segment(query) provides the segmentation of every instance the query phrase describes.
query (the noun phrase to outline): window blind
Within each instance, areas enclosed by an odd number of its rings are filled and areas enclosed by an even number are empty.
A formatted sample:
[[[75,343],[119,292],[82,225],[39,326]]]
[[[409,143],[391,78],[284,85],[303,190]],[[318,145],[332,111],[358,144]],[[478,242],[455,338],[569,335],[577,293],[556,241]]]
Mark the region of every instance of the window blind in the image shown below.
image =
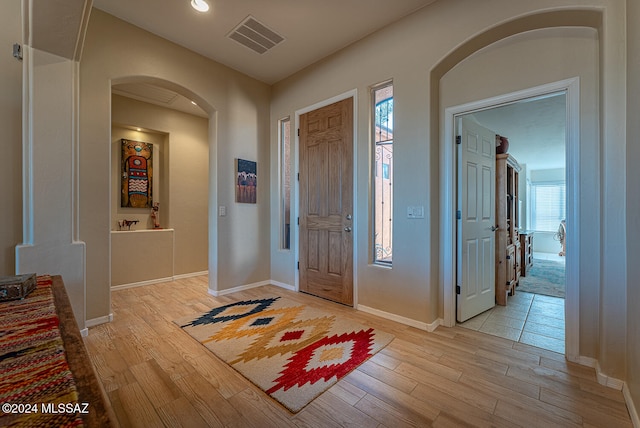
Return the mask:
[[[537,231],[556,232],[561,220],[566,219],[566,192],[565,183],[532,183],[531,189],[532,191],[532,223],[533,229]]]

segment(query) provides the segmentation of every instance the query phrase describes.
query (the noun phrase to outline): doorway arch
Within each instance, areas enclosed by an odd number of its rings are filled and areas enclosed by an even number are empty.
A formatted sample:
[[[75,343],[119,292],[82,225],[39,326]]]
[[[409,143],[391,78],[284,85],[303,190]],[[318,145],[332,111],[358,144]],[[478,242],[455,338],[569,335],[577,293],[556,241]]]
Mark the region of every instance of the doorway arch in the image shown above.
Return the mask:
[[[217,258],[215,253],[217,246],[208,244],[212,242],[217,242],[217,223],[208,220],[212,217],[211,208],[216,206],[216,165],[215,161],[217,157],[216,152],[217,148],[216,141],[217,130],[216,125],[217,110],[202,97],[190,89],[170,81],[155,77],[139,75],[114,78],[110,80],[111,92],[110,104],[112,113],[111,117],[112,129],[116,121],[113,109],[116,104],[113,97],[115,88],[121,85],[144,85],[148,88],[155,88],[159,91],[165,90],[166,94],[162,93],[159,98],[167,94],[178,95],[196,104],[200,109],[206,113],[206,117],[192,118],[197,126],[189,127],[192,123],[185,124],[179,117],[186,118],[180,113],[170,116],[174,113],[168,113],[170,125],[165,127],[162,119],[153,121],[148,118],[161,111],[174,111],[172,107],[161,102],[139,98],[134,95],[129,97],[125,93],[124,96],[131,99],[131,103],[137,103],[136,99],[148,105],[151,113],[138,114],[148,123],[155,123],[156,126],[142,126],[143,130],[137,129],[138,132],[147,132],[149,136],[155,133],[163,134],[164,142],[164,169],[163,175],[167,178],[163,186],[167,189],[163,192],[165,197],[161,199],[161,226],[174,228],[174,217],[184,217],[177,208],[182,205],[178,202],[172,202],[176,195],[186,193],[168,189],[176,185],[169,185],[169,180],[175,184],[177,174],[170,178],[170,170],[177,168],[174,164],[176,153],[180,152],[175,145],[177,140],[182,145],[187,144],[200,165],[200,173],[190,179],[192,183],[201,183],[204,188],[196,192],[199,196],[198,210],[201,214],[206,208],[206,214],[200,215],[197,229],[197,235],[205,235],[205,239],[198,254],[205,253],[197,264],[198,268],[194,270],[191,266],[184,266],[184,263],[179,263],[180,257],[178,253],[179,247],[177,227],[175,237],[173,230],[164,230],[171,233],[171,238],[162,240],[167,241],[170,246],[166,252],[170,252],[171,265],[165,269],[171,275],[161,275],[157,278],[118,287],[116,289],[148,283],[174,279],[203,274],[207,272],[215,272]],[[117,197],[113,200],[113,194],[117,192],[117,183],[113,182],[109,192],[110,212],[112,217],[117,208],[110,205],[117,204]],[[110,166],[112,175],[117,168],[118,160],[115,150],[111,150]],[[109,266],[109,277],[110,291],[112,290],[114,261],[110,259]],[[180,154],[178,164],[183,166],[180,170],[193,170],[184,168],[185,161],[188,161],[188,155]],[[136,120],[124,122],[121,118],[118,124],[132,126]],[[205,149],[208,153],[208,160],[203,161],[196,158],[200,155],[205,156]],[[114,245],[112,232],[109,242],[111,255]],[[209,275],[209,284],[215,283],[215,275]],[[170,222],[166,222],[167,214],[171,214],[172,210],[174,214]],[[112,231],[116,220],[111,218],[111,229]],[[192,217],[193,207],[187,210]],[[142,234],[146,237],[160,234]],[[167,202],[166,208],[162,206],[163,200]],[[115,137],[110,132],[112,144]],[[167,198],[170,192],[175,196],[171,198]],[[184,113],[189,114],[188,109],[182,109]],[[191,239],[189,246],[196,244]],[[187,198],[191,204],[193,197]],[[203,229],[208,229],[207,233],[203,234]],[[182,177],[185,173],[181,173],[177,176]],[[182,227],[183,232],[189,228]],[[137,104],[138,112],[141,104]],[[123,106],[121,98],[119,105]],[[181,258],[191,260],[191,257]],[[199,153],[193,149],[201,150]],[[146,217],[142,212],[141,217]],[[186,188],[180,184],[180,188]],[[205,119],[207,124],[202,123]],[[185,223],[184,219],[180,222]]]
[[[432,189],[440,192],[440,279],[443,309],[443,326],[455,326],[455,204],[454,195],[455,189],[453,141],[453,116],[463,112],[493,106],[555,91],[567,91],[567,143],[568,179],[572,184],[568,190],[568,218],[573,220],[572,229],[567,234],[569,240],[567,245],[576,250],[567,260],[566,343],[566,355],[569,360],[579,361],[579,328],[580,312],[578,283],[580,270],[579,222],[579,147],[578,143],[580,110],[579,81],[571,79],[450,108],[446,111],[442,105],[441,80],[451,70],[466,59],[492,44],[529,31],[565,27],[583,27],[595,29],[599,36],[602,20],[602,12],[592,9],[548,11],[527,15],[497,25],[473,37],[452,51],[433,68],[430,75],[431,99],[430,120],[434,125],[431,129],[431,140],[440,142],[439,176],[434,181],[439,183],[439,189]]]

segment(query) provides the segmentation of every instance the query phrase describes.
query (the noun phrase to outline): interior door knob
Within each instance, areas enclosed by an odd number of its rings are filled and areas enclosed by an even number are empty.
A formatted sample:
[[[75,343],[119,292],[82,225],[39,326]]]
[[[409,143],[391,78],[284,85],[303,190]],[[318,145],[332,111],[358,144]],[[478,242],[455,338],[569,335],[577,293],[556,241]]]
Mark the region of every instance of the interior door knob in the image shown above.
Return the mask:
[[[491,231],[497,231],[499,229],[499,225],[495,225],[497,226],[491,226]]]

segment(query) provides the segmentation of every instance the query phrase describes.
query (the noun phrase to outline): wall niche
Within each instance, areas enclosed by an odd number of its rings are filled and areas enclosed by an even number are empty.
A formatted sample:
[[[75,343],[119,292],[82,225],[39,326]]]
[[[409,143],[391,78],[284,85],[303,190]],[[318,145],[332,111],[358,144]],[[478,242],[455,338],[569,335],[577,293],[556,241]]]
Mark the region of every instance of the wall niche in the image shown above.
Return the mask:
[[[161,229],[170,228],[170,216],[171,206],[170,202],[168,169],[169,159],[168,147],[170,136],[169,134],[127,125],[113,123],[112,128],[112,217],[111,231],[153,230],[157,218]],[[145,163],[139,166],[141,173],[137,173],[129,164],[133,164],[132,158],[140,158]],[[122,182],[136,176],[140,176],[138,184],[131,182],[127,192],[127,185]],[[154,219],[152,208],[156,203],[159,207]],[[143,197],[143,186],[149,194]],[[132,200],[136,196],[140,196],[136,201]],[[132,221],[136,223],[123,224]]]
[[[208,119],[112,93],[112,106],[110,191],[111,207],[111,286],[120,288],[172,280],[179,276],[190,276],[207,273],[208,259],[208,175],[209,171],[208,132]],[[124,158],[131,154],[143,164],[149,158],[150,168],[140,176],[142,181],[148,178],[151,190],[150,200],[138,199],[133,203],[123,203],[123,173],[132,178],[130,169],[137,166],[127,162],[123,171],[123,140],[127,141]],[[159,203],[159,228],[153,227],[156,220],[152,215],[154,203]],[[149,146],[140,147],[135,142],[144,143]]]

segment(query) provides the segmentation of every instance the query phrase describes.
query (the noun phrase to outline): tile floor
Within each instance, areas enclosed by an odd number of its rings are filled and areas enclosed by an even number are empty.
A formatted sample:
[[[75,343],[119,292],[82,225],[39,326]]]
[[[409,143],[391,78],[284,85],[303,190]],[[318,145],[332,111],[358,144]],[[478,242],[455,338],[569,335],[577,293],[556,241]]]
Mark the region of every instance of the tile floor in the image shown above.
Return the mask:
[[[564,309],[564,299],[560,298],[522,292],[518,292],[509,298],[507,306],[497,306],[459,325],[463,327],[527,344],[564,354],[565,350],[564,336],[565,332]]]
[[[560,298],[523,292],[517,292],[514,296],[509,296],[507,306],[497,306],[459,325],[463,327],[527,344],[564,354],[565,350],[565,338],[564,299]],[[534,258],[544,258],[543,254],[536,254]]]

